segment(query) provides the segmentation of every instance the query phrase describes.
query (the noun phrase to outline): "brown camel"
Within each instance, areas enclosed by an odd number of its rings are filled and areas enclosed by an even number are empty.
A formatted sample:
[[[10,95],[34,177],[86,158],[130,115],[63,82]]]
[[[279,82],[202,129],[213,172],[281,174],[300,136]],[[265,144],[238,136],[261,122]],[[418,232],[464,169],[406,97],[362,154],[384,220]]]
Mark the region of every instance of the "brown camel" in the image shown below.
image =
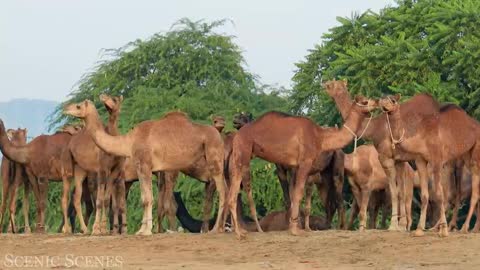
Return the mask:
[[[462,231],[468,231],[468,224],[475,208],[478,198],[479,177],[478,173],[480,158],[480,126],[477,121],[470,117],[460,108],[451,104],[443,106],[438,114],[423,120],[416,130],[409,129],[405,119],[401,118],[401,111],[404,109],[399,106],[399,95],[385,97],[381,99],[380,104],[385,113],[389,118],[393,138],[401,138],[397,142],[397,147],[417,157],[417,168],[419,162],[431,166],[433,178],[435,195],[438,200],[440,208],[440,213],[439,236],[448,236],[448,230],[445,212],[444,195],[441,175],[441,171],[444,165],[456,159],[461,159],[467,161],[472,172],[472,192],[471,203],[468,215]],[[429,174],[425,168],[418,168],[420,176]],[[425,221],[420,218],[420,226],[424,226]],[[422,195],[422,209],[424,205],[424,198]],[[422,186],[424,180],[421,176]],[[424,234],[422,230],[420,234]]]
[[[389,193],[392,194],[391,198],[392,212],[389,230],[405,230],[407,224],[405,208],[404,188],[400,188],[400,193],[397,189],[396,173],[402,174],[402,171],[397,172],[396,163],[411,161],[415,161],[416,165],[420,172],[425,172],[420,174],[421,182],[421,190],[423,201],[422,206],[421,219],[419,230],[423,230],[424,228],[426,213],[426,205],[428,201],[428,176],[426,172],[426,164],[420,160],[416,160],[416,156],[406,152],[398,147],[394,147],[396,141],[392,140],[392,136],[388,129],[386,113],[374,118],[370,121],[365,120],[360,129],[364,130],[363,137],[373,142],[379,154],[379,159],[388,178],[389,184]],[[439,113],[440,105],[429,94],[417,94],[409,100],[401,104],[401,118],[405,120],[406,130],[410,131],[418,129],[423,120]],[[347,115],[352,103],[352,100],[348,91],[346,81],[331,81],[324,84],[327,94],[333,98],[344,120]],[[402,182],[399,187],[404,187]],[[400,208],[400,219],[398,214]],[[394,139],[400,139],[395,137]]]
[[[46,202],[48,190],[48,180],[57,181],[61,181],[62,177],[61,173],[62,169],[61,165],[62,151],[68,144],[72,136],[65,132],[58,132],[52,135],[40,135],[24,146],[16,146],[9,141],[2,121],[0,121],[0,148],[3,154],[12,161],[19,163],[25,166],[29,182],[32,186],[37,204],[37,223],[36,230],[42,233],[45,229],[45,218]],[[66,167],[63,169],[67,175],[72,175],[72,168]]]
[[[249,173],[250,159],[255,156],[271,162],[296,169],[295,187],[292,198],[290,226],[290,232],[296,236],[301,232],[298,227],[299,203],[303,196],[303,191],[306,180],[314,162],[319,153],[339,149],[351,142],[356,135],[362,122],[376,106],[376,101],[359,96],[355,98],[355,103],[351,106],[349,115],[342,128],[322,128],[306,117],[298,117],[276,112],[268,112],[255,121],[239,130],[233,141],[233,147],[231,173],[231,182],[229,197],[229,205],[236,233],[239,238],[245,237],[245,232],[238,223],[236,210],[237,204],[236,198],[243,178]]]
[[[2,199],[0,211],[0,232],[3,227],[4,220],[7,202],[7,197],[9,200],[9,210],[10,214],[8,230],[14,233],[17,232],[15,223],[16,201],[18,188],[23,184],[24,186],[23,207],[23,211],[25,226],[24,233],[30,233],[29,216],[28,218],[29,206],[29,202],[28,197],[30,193],[30,185],[26,176],[25,169],[23,165],[10,161],[7,157],[3,156],[1,166],[2,188]],[[26,144],[27,129],[16,129],[18,130],[8,129],[7,134],[13,144],[17,146],[22,146]]]
[[[97,146],[87,130],[84,128],[77,134],[73,136],[68,146],[64,151],[62,160],[66,161],[65,166],[72,166],[74,171],[75,184],[74,205],[80,224],[80,229],[82,233],[87,233],[88,229],[85,223],[81,207],[81,201],[83,189],[83,182],[89,173],[95,173],[98,179],[96,202],[96,211],[95,220],[91,234],[100,234],[106,231],[106,212],[109,207],[112,179],[118,177],[123,159],[104,152]],[[124,96],[116,97],[103,94],[99,97],[106,109],[109,115],[108,124],[103,130],[111,135],[118,135],[118,120]],[[70,223],[68,221],[68,213],[67,208],[70,186],[70,181],[67,175],[63,175],[63,192],[62,201],[64,221],[63,233],[71,233]]]
[[[225,220],[224,221],[225,184],[223,176],[223,142],[219,133],[214,127],[201,125],[191,122],[185,114],[178,112],[172,112],[158,120],[145,121],[137,125],[126,135],[113,136],[106,133],[102,126],[97,110],[91,101],[87,100],[80,103],[67,105],[64,109],[64,113],[83,119],[85,123],[85,129],[92,137],[97,145],[104,151],[115,156],[130,157],[135,165],[139,178],[144,209],[142,225],[137,234],[150,236],[152,228],[152,172],[161,171],[179,171],[183,170],[196,171],[192,166],[203,160],[202,172],[208,173],[202,179],[214,179],[220,197],[219,213],[214,231],[223,231]]]
[[[77,125],[65,125],[65,126],[61,128],[61,131],[71,134],[71,135],[75,135],[82,131],[82,130],[84,126],[80,124],[75,124]]]
[[[373,145],[363,145],[358,147],[356,153],[345,154],[345,170],[356,202],[352,207],[350,218],[349,227],[351,228],[354,219],[356,215],[357,207],[360,206],[360,221],[359,228],[361,232],[366,229],[366,214],[372,192],[377,191],[374,197],[375,202],[371,206],[371,229],[375,223],[379,205],[385,200],[382,196],[386,196],[386,192],[380,193],[380,191],[385,191],[388,187],[388,179],[386,174],[382,167],[378,157],[378,153]],[[401,171],[403,175],[397,174],[397,183],[405,182],[406,190],[407,227],[409,228],[412,222],[411,217],[411,203],[413,195],[413,186],[415,179],[415,173],[411,167],[407,162],[397,163],[397,170]],[[399,166],[404,168],[398,169]]]

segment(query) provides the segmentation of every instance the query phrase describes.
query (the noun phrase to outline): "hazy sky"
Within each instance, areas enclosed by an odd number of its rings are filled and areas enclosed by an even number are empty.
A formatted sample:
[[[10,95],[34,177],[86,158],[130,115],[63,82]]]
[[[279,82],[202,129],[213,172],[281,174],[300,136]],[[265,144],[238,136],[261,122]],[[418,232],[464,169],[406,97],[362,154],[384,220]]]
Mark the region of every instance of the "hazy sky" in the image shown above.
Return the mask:
[[[84,72],[93,67],[99,56],[99,51],[103,48],[117,48],[137,38],[147,38],[157,32],[168,31],[171,25],[179,19],[185,17],[195,20],[203,19],[212,20],[227,18],[234,20],[234,25],[225,27],[222,31],[237,37],[236,41],[242,49],[250,71],[260,76],[263,83],[282,85],[288,87],[295,68],[294,63],[302,59],[315,44],[320,42],[321,35],[337,23],[336,16],[349,16],[354,12],[362,12],[370,8],[375,12],[387,5],[393,5],[395,0],[351,0],[323,1],[243,0],[239,1],[217,0],[188,1],[178,0],[161,1],[135,0],[128,1],[114,0],[1,0],[0,5],[0,101],[5,101],[15,98],[39,98],[59,101],[63,100]]]

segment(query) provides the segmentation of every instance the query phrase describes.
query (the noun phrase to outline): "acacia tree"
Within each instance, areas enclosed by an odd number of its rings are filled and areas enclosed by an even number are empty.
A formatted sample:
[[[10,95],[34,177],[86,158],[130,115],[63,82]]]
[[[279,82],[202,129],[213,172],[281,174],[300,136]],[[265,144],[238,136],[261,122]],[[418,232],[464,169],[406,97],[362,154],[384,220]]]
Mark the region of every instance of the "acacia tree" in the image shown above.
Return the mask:
[[[290,101],[291,109],[298,113],[306,113],[320,122],[332,125],[340,120],[332,102],[321,90],[321,81],[332,79],[348,79],[349,89],[354,93],[360,93],[372,96],[395,92],[407,97],[419,92],[429,92],[440,101],[453,102],[461,106],[476,118],[480,117],[479,103],[480,87],[479,67],[480,53],[480,30],[477,26],[480,22],[480,6],[476,0],[400,0],[395,7],[387,7],[378,13],[368,11],[360,15],[356,14],[349,18],[337,18],[339,24],[323,35],[321,44],[312,49],[303,61],[296,64],[297,71],[293,78],[294,85]]]

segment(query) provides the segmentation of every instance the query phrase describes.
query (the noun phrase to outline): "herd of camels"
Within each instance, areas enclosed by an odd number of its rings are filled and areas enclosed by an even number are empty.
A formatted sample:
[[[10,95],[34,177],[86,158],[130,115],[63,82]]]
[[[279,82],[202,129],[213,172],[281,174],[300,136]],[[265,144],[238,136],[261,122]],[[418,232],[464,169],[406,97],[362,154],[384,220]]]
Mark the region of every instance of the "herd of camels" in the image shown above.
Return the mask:
[[[418,94],[403,103],[398,95],[375,99],[358,96],[352,99],[345,81],[327,81],[323,86],[335,103],[344,121],[343,127],[321,127],[308,118],[269,111],[255,120],[247,113],[237,114],[234,118],[235,132],[224,132],[225,121],[224,117],[213,117],[213,126],[193,123],[183,112],[170,112],[160,119],[141,122],[123,136],[117,128],[123,98],[104,94],[99,97],[109,115],[107,125],[103,124],[94,103],[88,100],[64,106],[64,114],[83,119],[83,126],[67,126],[53,135],[41,135],[26,143],[26,129],[6,130],[0,119],[0,149],[4,156],[1,164],[3,194],[0,212],[0,225],[8,219],[10,232],[19,232],[15,222],[16,198],[19,187],[24,186],[23,209],[26,233],[30,232],[28,195],[33,191],[37,208],[36,231],[45,231],[45,214],[49,181],[62,181],[63,233],[71,233],[77,217],[81,233],[88,233],[88,219],[95,212],[92,234],[123,233],[127,231],[126,197],[133,182],[139,181],[143,208],[142,223],[137,235],[151,235],[153,227],[153,207],[152,174],[156,175],[159,190],[157,202],[158,231],[162,231],[161,223],[164,217],[168,218],[170,230],[176,230],[176,217],[184,227],[193,232],[224,232],[228,221],[238,238],[244,238],[248,231],[288,230],[296,236],[307,230],[321,230],[330,228],[334,215],[338,214],[338,228],[351,228],[355,219],[359,215],[359,231],[367,229],[367,209],[369,213],[369,228],[375,228],[378,212],[382,207],[383,215],[382,225],[386,224],[386,212],[391,211],[389,230],[411,230],[413,189],[421,188],[421,214],[414,235],[420,236],[425,233],[427,217],[440,236],[447,236],[450,230],[456,229],[458,212],[462,202],[470,197],[469,210],[461,231],[468,232],[471,218],[476,209],[480,188],[480,124],[459,107],[451,104],[440,104],[428,94]],[[286,211],[273,212],[258,220],[252,193],[250,161],[255,157],[274,163],[282,189]],[[202,221],[196,220],[190,216],[174,187],[179,172],[205,183],[205,197]],[[347,176],[354,198],[349,220],[346,219],[343,195],[344,175]],[[326,211],[326,218],[311,215],[312,194],[315,186]],[[237,204],[241,187],[247,196],[251,219],[242,216],[241,204]],[[210,219],[215,191],[220,195],[216,218]],[[355,146],[352,153],[346,154],[341,150],[353,141]],[[451,207],[454,213],[448,225],[446,214]],[[362,138],[371,143],[357,147],[357,141]],[[305,208],[299,207],[305,191]],[[475,222],[474,232],[480,230],[480,222]],[[10,216],[5,217],[8,203]],[[74,187],[70,201],[72,178]],[[86,209],[84,217],[82,202]]]

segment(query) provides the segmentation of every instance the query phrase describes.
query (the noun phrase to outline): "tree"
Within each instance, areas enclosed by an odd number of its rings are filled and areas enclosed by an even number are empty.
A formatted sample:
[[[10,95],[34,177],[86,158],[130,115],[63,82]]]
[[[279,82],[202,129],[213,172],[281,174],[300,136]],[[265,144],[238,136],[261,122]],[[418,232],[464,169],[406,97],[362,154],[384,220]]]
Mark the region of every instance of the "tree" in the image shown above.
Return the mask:
[[[304,60],[296,64],[297,71],[293,78],[293,88],[290,103],[291,109],[298,113],[306,113],[320,122],[332,125],[340,120],[331,99],[321,91],[321,81],[333,79],[347,79],[352,93],[360,93],[371,96],[379,96],[385,93],[400,93],[407,98],[419,92],[429,92],[439,100],[458,104],[474,117],[479,118],[480,87],[479,68],[480,47],[479,43],[480,31],[476,26],[480,23],[480,7],[476,0],[397,0],[397,6],[385,8],[378,13],[368,11],[360,15],[356,14],[349,18],[337,18],[340,24],[323,35],[323,42],[311,50]]]

